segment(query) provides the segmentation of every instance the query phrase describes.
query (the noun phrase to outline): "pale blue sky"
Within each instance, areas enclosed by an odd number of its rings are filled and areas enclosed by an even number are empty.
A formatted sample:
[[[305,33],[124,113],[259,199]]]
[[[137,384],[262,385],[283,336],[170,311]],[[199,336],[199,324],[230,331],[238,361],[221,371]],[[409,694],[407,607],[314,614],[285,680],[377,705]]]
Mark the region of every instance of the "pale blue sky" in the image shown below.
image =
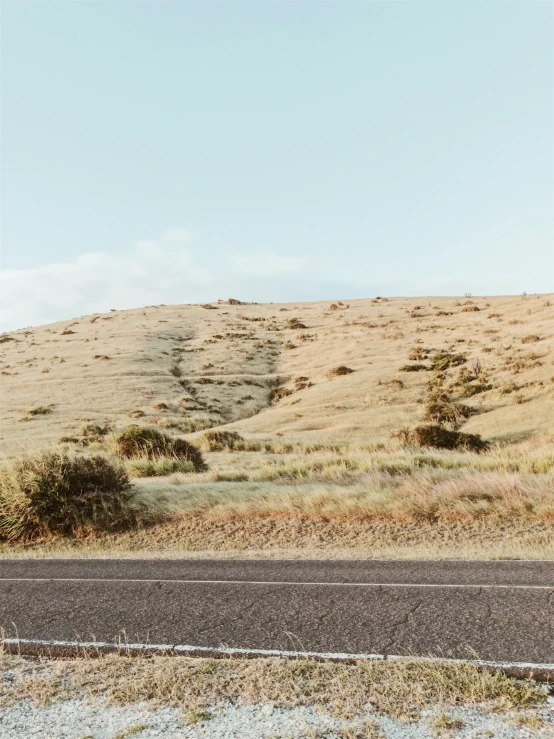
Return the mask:
[[[80,0],[2,0],[2,260],[8,305],[3,327],[11,328],[108,308],[236,297],[265,301],[355,298],[374,295],[547,292],[554,290],[553,3],[530,0],[340,1],[244,1]]]

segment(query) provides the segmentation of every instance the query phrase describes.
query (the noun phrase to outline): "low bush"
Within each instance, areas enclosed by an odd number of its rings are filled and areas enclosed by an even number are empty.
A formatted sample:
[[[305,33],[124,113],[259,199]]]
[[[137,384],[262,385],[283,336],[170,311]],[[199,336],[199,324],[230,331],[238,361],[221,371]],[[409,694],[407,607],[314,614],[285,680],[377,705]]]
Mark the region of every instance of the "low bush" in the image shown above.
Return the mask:
[[[243,449],[245,442],[238,432],[221,430],[210,430],[205,433],[198,439],[198,443],[201,449],[211,452],[239,450]]]
[[[350,374],[354,372],[354,370],[344,365],[339,366],[334,368],[329,371],[328,374],[329,377],[340,376]]]
[[[446,350],[439,350],[434,353],[433,360],[432,369],[436,371],[444,371],[452,367],[461,365],[467,361],[467,357],[463,354],[459,353],[453,353]]]
[[[481,393],[488,391],[492,389],[492,385],[489,383],[487,383],[485,378],[480,378],[479,381],[467,383],[463,385],[460,389],[460,393],[461,397],[468,398]]]
[[[92,439],[99,439],[107,435],[110,431],[110,427],[108,424],[104,424],[86,423],[81,427],[80,431],[80,435],[87,438]]]
[[[26,539],[55,535],[78,536],[97,531],[120,530],[136,523],[137,510],[133,503],[134,493],[124,466],[102,453],[88,454],[74,454],[63,451],[49,451],[33,456],[28,456],[4,466],[0,471],[0,537],[7,540]]]
[[[412,372],[425,371],[430,369],[430,367],[424,364],[420,363],[413,363],[415,364],[404,365],[399,368],[399,371],[406,372]]]
[[[429,396],[426,403],[426,408],[424,420],[431,421],[436,424],[450,424],[455,427],[460,421],[469,417],[473,411],[469,406],[451,401],[448,397],[446,393],[437,393]]]
[[[470,434],[446,429],[437,424],[419,425],[413,429],[403,429],[393,436],[398,439],[403,443],[429,447],[449,449],[461,449],[478,452],[488,449],[488,443],[477,434]]]
[[[273,388],[270,393],[270,398],[272,402],[277,402],[283,398],[288,396],[292,394],[292,390],[283,386],[278,386],[280,387]]]
[[[308,327],[296,318],[293,318],[288,320],[286,326],[289,330],[290,329],[302,330],[307,328]]]
[[[299,391],[306,389],[314,384],[308,379],[310,378],[303,376],[295,378],[295,390]]]
[[[124,428],[112,438],[111,443],[115,453],[119,456],[126,458],[142,458],[155,459],[161,457],[172,457],[178,459],[183,459],[191,462],[195,471],[204,471],[206,466],[199,449],[184,439],[174,438],[154,428],[145,427],[133,424]]]

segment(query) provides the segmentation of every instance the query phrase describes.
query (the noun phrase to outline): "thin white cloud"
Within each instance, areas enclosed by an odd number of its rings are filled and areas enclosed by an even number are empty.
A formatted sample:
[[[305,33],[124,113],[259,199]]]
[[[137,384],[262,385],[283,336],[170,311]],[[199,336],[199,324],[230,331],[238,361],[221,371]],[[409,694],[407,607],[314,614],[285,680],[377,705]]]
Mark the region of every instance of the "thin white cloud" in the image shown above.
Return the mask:
[[[178,227],[173,227],[162,232],[162,240],[175,243],[192,243],[198,233]]]
[[[228,257],[229,263],[237,273],[243,277],[260,277],[264,276],[271,277],[278,274],[297,272],[301,270],[308,265],[311,260],[307,257],[287,257],[276,254],[273,252],[263,252],[263,253],[247,251],[235,252]]]
[[[5,270],[1,273],[0,324],[2,330],[46,323],[91,313],[163,303],[205,302],[234,294],[235,289],[248,290],[248,278],[273,277],[301,270],[306,261],[301,258],[282,257],[273,253],[244,253],[230,259],[228,264],[221,259],[207,267],[202,264],[198,251],[190,246],[195,236],[193,232],[174,228],[164,231],[159,241],[139,241],[131,248],[114,254],[99,252],[81,254],[71,261],[46,265],[34,268]]]

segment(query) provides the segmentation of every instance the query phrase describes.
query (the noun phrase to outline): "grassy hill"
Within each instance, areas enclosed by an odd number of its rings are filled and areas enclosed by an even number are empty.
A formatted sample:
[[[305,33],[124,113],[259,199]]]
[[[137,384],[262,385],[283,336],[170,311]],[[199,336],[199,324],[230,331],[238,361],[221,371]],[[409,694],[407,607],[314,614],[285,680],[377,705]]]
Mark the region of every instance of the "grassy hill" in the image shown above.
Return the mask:
[[[160,306],[96,315],[10,333],[0,337],[1,361],[0,451],[3,455],[56,442],[60,436],[72,436],[84,422],[108,422],[118,427],[134,419],[184,433],[224,424],[255,437],[282,436],[295,441],[385,441],[402,426],[416,423],[421,417],[429,377],[427,371],[405,371],[411,365],[429,365],[429,350],[446,350],[467,356],[466,367],[479,360],[484,390],[466,398],[463,386],[452,392],[475,410],[461,428],[499,442],[514,442],[554,434],[554,298],[547,296],[480,298],[379,299],[329,303],[188,306]],[[276,402],[269,396],[280,385],[293,392]],[[329,372],[342,364],[355,372],[340,376],[329,376]]]
[[[102,439],[87,439],[87,427],[112,433],[132,423],[158,429],[203,445],[209,471],[137,480],[139,492],[161,519],[156,525],[86,545],[90,550],[151,551],[292,552],[317,556],[318,552],[389,553],[398,556],[449,554],[549,556],[554,549],[551,524],[554,457],[554,296],[442,298],[380,298],[343,302],[279,304],[242,304],[232,300],[205,305],[157,306],[90,316],[1,335],[0,453],[6,458],[45,448],[102,448]],[[437,450],[415,442],[409,434],[417,426],[436,423],[484,438],[489,451]],[[238,432],[242,442],[228,446],[205,442],[207,428]],[[135,466],[130,474],[145,474]]]

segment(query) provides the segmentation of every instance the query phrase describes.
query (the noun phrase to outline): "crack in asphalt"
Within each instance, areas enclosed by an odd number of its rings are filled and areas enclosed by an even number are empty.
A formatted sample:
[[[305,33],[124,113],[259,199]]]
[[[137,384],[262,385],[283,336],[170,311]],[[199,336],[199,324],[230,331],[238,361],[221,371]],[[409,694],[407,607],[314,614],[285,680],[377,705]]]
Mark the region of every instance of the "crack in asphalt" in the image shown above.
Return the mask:
[[[383,653],[387,655],[394,644],[397,644],[399,639],[401,630],[404,628],[408,628],[410,620],[421,607],[423,605],[423,601],[419,600],[413,607],[409,608],[399,621],[392,626],[393,632],[387,643],[383,649]]]

